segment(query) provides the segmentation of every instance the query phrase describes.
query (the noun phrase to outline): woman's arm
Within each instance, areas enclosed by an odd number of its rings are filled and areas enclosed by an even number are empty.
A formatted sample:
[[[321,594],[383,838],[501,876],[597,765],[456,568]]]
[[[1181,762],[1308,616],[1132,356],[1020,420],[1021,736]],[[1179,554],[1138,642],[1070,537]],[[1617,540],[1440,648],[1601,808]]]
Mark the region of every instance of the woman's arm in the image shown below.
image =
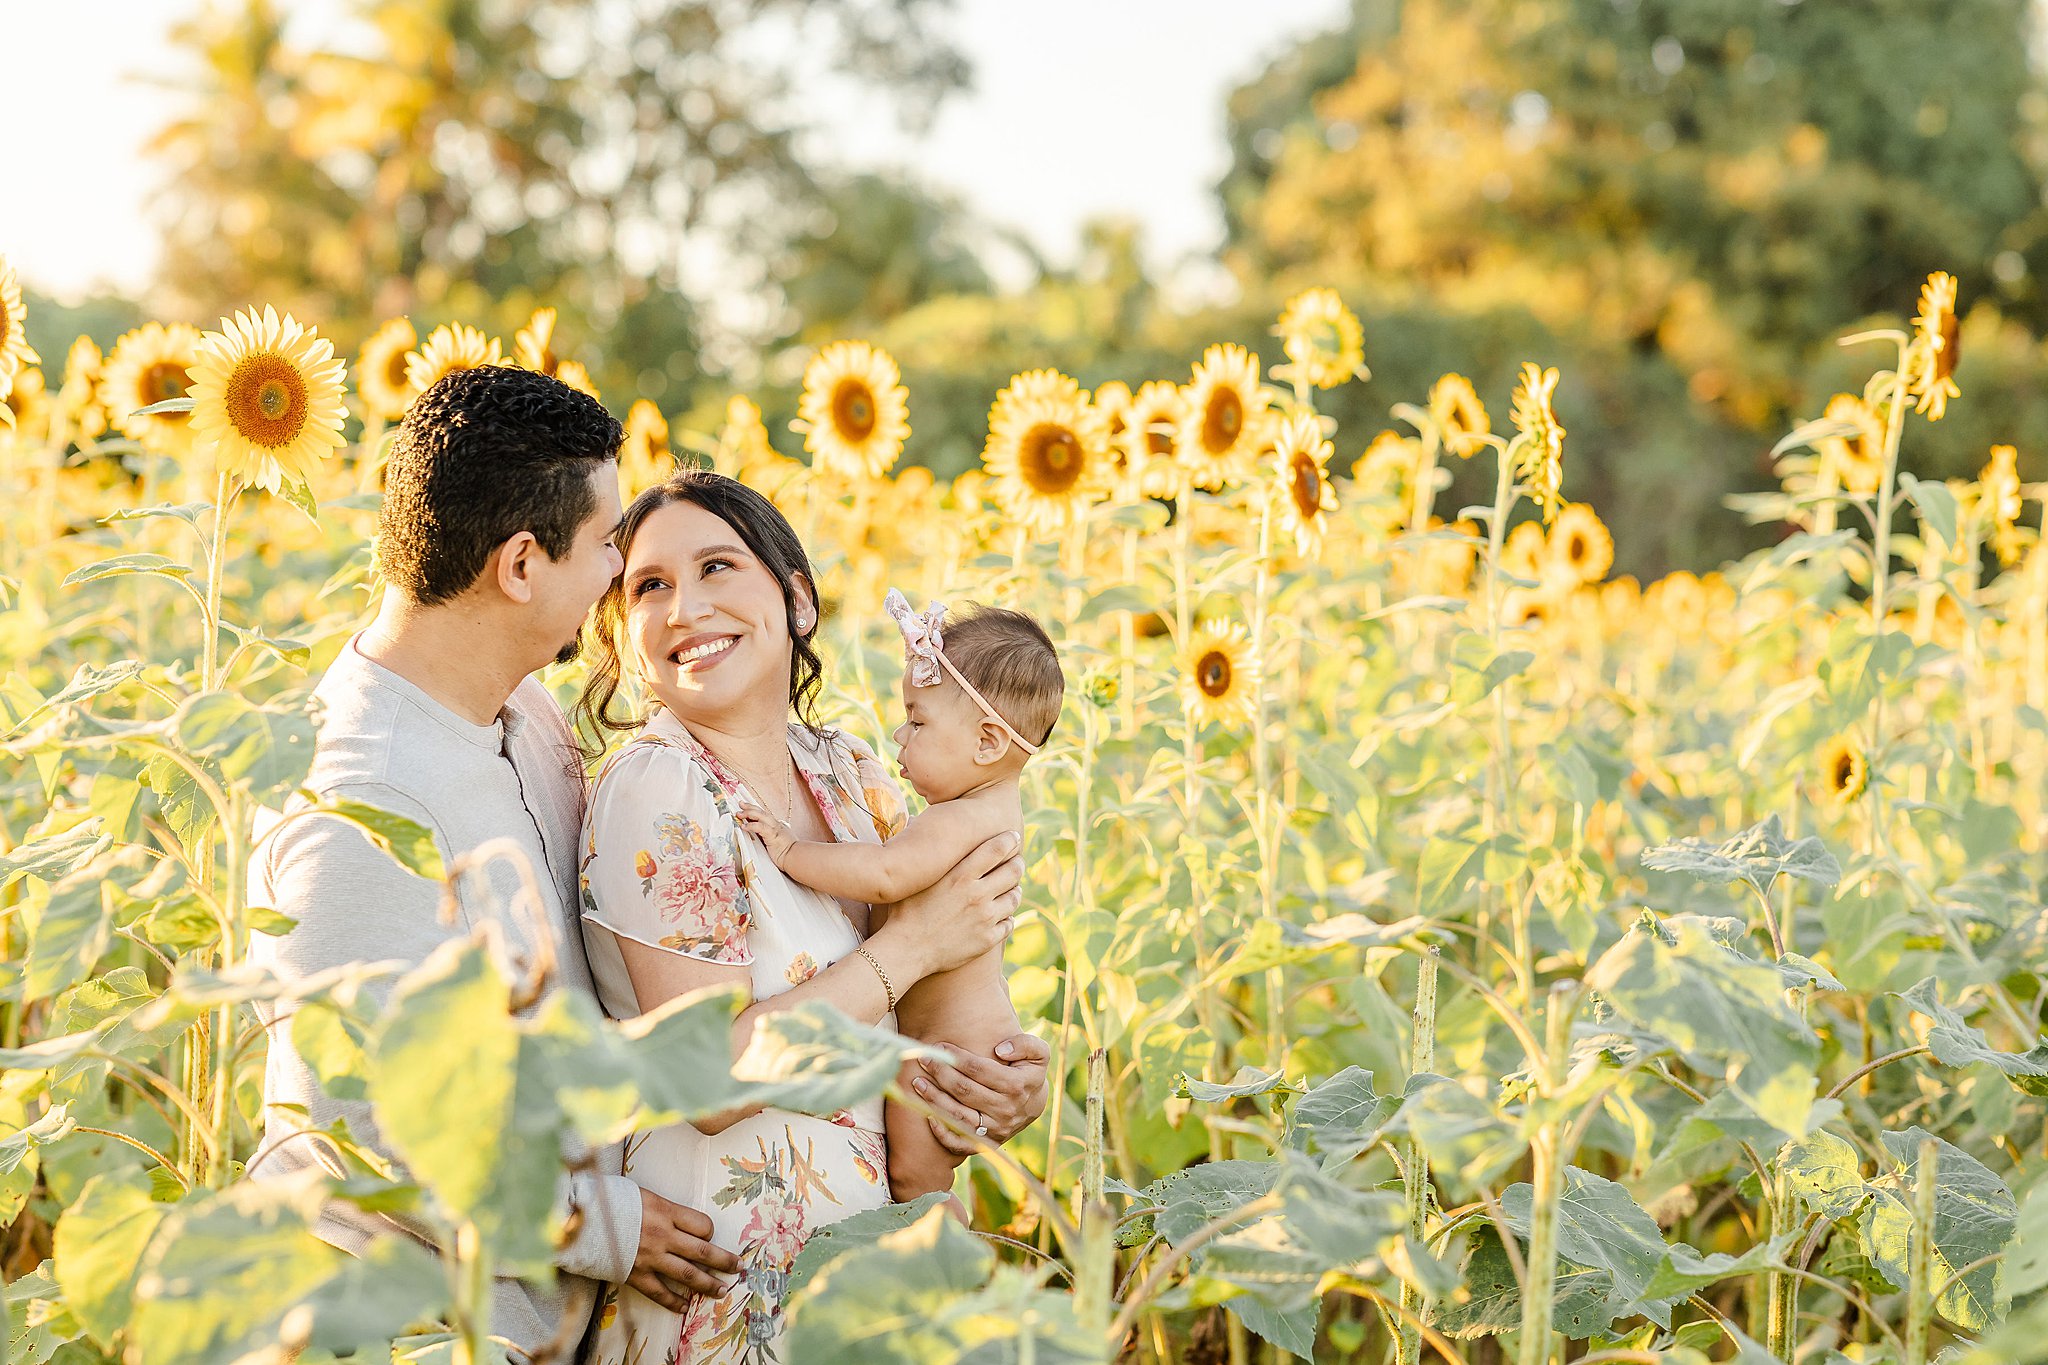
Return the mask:
[[[998,807],[967,799],[935,804],[909,820],[903,829],[884,844],[796,840],[787,825],[757,805],[742,805],[738,823],[761,840],[774,863],[796,881],[836,897],[871,903],[893,903],[934,884],[970,850],[1006,827]]]
[[[1015,909],[1021,872],[1016,834],[1007,831],[979,846],[928,889],[894,907],[888,923],[864,943],[899,995],[936,971],[950,970],[1003,941]],[[878,1024],[889,1010],[889,995],[873,965],[853,953],[803,983],[769,999],[750,1003],[735,1020],[732,1038],[733,1057],[742,1054],[760,1017],[812,1000],[824,1000],[860,1022]],[[713,985],[748,985],[748,972],[622,938],[618,940],[639,1008],[645,1012],[678,995]],[[730,1111],[696,1123],[701,1132],[716,1133],[756,1111]]]

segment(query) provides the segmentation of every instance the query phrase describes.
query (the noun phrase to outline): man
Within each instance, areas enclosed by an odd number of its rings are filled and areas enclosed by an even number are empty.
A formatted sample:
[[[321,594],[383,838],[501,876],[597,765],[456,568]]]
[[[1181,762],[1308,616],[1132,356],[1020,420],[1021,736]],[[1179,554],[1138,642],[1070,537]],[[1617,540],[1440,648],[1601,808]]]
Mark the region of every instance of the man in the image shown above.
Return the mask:
[[[440,921],[441,887],[408,874],[352,823],[322,815],[293,820],[272,840],[258,870],[272,906],[297,923],[279,939],[259,941],[256,952],[289,980],[358,960],[421,962],[441,943],[493,918],[513,956],[532,959],[542,932],[551,940],[558,989],[593,990],[575,914],[576,853],[584,798],[583,771],[565,718],[533,672],[574,657],[583,618],[622,566],[612,538],[621,516],[616,460],[623,429],[596,401],[536,372],[488,366],[442,378],[415,403],[393,441],[376,552],[386,586],[375,621],[345,646],[316,689],[323,710],[308,788],[318,797],[349,797],[425,824],[449,863],[489,840],[513,839],[540,881],[541,916],[507,913],[521,888],[511,860],[497,858],[457,887],[458,923]],[[711,1245],[705,1215],[655,1196],[623,1176],[616,1147],[565,1180],[577,1234],[559,1251],[554,1285],[500,1279],[494,1287],[492,1329],[527,1351],[573,1347],[601,1283],[624,1282],[678,1312],[689,1292],[717,1292],[738,1267],[729,1251]],[[935,1069],[947,1110],[985,1112],[992,1135],[1004,1139],[1041,1113],[1046,1098],[1044,1045],[1023,1036],[1007,1043],[1009,1066],[978,1059]],[[265,1104],[304,1106],[314,1127],[345,1118],[356,1137],[379,1145],[368,1105],[327,1098],[285,1029],[272,1029]],[[964,901],[1014,900],[1022,866],[983,850],[928,894]],[[263,1176],[332,1161],[294,1112],[269,1109]],[[384,1234],[428,1235],[419,1225],[336,1202],[321,1216],[318,1235],[349,1252]]]

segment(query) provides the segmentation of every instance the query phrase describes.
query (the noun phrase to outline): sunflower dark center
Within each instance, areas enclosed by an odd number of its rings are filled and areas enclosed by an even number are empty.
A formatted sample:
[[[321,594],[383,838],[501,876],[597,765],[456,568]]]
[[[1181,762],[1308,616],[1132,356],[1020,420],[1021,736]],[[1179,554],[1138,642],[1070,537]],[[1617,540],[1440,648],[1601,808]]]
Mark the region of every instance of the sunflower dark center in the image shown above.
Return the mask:
[[[143,400],[142,406],[148,406],[167,400],[184,396],[189,382],[184,368],[172,362],[159,362],[148,367],[141,375],[139,386]],[[189,417],[188,413],[159,414],[160,420],[183,421]]]
[[[390,351],[385,364],[385,381],[394,388],[403,389],[408,381],[408,349],[403,347],[395,347]]]
[[[1212,454],[1220,454],[1233,446],[1241,433],[1244,421],[1244,404],[1234,389],[1218,389],[1209,399],[1204,411],[1202,437],[1205,448]]]
[[[1064,494],[1074,487],[1083,473],[1084,457],[1080,443],[1071,429],[1059,423],[1042,423],[1028,430],[1021,444],[1020,471],[1028,485],[1041,494]]]
[[[876,427],[877,411],[874,395],[866,383],[857,378],[849,377],[839,381],[832,392],[831,409],[834,425],[846,439],[857,442],[866,440]]]
[[[1855,769],[1855,763],[1852,755],[1844,753],[1837,756],[1834,763],[1833,784],[1838,791],[1846,790],[1852,785]]]
[[[1960,335],[1958,319],[1953,312],[1943,314],[1940,327],[1941,346],[1935,356],[1935,379],[1939,381],[1949,379],[1958,365]]]
[[[1291,486],[1292,497],[1299,513],[1305,519],[1314,519],[1321,510],[1322,481],[1314,461],[1304,456],[1297,456],[1293,462]]]
[[[1581,564],[1591,557],[1591,543],[1589,538],[1584,532],[1574,531],[1566,542],[1566,550],[1569,561],[1574,564]]]
[[[272,353],[257,353],[243,357],[229,376],[223,399],[232,427],[252,444],[269,450],[290,444],[304,428],[310,411],[304,377],[291,361]]]
[[[1202,692],[1210,698],[1221,698],[1229,693],[1232,677],[1232,670],[1229,658],[1223,651],[1213,649],[1201,655],[1196,668],[1196,681]]]

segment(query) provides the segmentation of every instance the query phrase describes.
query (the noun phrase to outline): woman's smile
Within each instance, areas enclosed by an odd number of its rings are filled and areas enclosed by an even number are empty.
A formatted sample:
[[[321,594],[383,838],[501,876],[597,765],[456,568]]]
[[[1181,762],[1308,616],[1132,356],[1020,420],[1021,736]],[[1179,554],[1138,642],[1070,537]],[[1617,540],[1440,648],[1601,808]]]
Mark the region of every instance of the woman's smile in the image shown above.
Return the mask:
[[[701,673],[721,662],[738,641],[738,636],[727,634],[708,637],[701,634],[689,637],[669,657],[684,672]]]

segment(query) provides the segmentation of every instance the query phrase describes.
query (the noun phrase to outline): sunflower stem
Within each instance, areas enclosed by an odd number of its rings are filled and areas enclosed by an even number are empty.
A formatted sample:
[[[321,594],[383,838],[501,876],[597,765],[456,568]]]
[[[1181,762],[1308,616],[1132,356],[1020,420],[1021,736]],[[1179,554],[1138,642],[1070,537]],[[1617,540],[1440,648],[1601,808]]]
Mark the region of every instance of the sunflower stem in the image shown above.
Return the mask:
[[[1182,652],[1191,649],[1194,607],[1190,562],[1192,551],[1192,492],[1184,485],[1177,497],[1176,533],[1173,560],[1177,645]],[[1200,719],[1192,701],[1183,697],[1183,754],[1183,845],[1198,847],[1199,835],[1201,741],[1199,731]],[[1195,980],[1205,983],[1211,966],[1206,940],[1204,888],[1199,884],[1199,869],[1190,862],[1189,923],[1195,954]],[[1195,1002],[1199,1023],[1210,1043],[1212,1075],[1219,1081],[1227,1078],[1222,1069],[1226,1054],[1215,1020],[1211,988],[1198,984]],[[1212,1127],[1209,1131],[1210,1159],[1223,1159],[1223,1133]]]
[[[1500,568],[1508,518],[1516,500],[1515,464],[1510,446],[1494,442],[1497,458],[1496,494],[1489,525],[1489,547],[1486,590],[1489,656],[1499,656],[1502,629],[1503,593]],[[1489,843],[1511,823],[1512,792],[1507,770],[1511,751],[1507,707],[1507,682],[1493,688],[1495,731],[1488,769],[1485,833]],[[1513,958],[1525,1002],[1534,1004],[1535,972],[1527,912],[1515,895],[1512,880],[1500,889],[1513,940]]]
[[[1252,626],[1252,655],[1257,666],[1253,691],[1253,737],[1255,784],[1255,833],[1259,856],[1259,888],[1262,916],[1268,920],[1276,916],[1278,840],[1274,831],[1267,724],[1266,628],[1268,599],[1271,591],[1273,497],[1264,496],[1261,501]],[[1267,1064],[1275,1072],[1284,1068],[1287,1034],[1284,1021],[1286,1000],[1284,970],[1277,965],[1266,969]]]
[[[1419,958],[1411,1043],[1410,1077],[1434,1071],[1439,949],[1433,945]],[[1409,1238],[1417,1247],[1425,1246],[1430,1195],[1429,1157],[1421,1142],[1412,1136],[1405,1139],[1402,1169]],[[1410,1280],[1403,1278],[1400,1289],[1401,1321],[1398,1336],[1398,1365],[1419,1365],[1422,1331],[1428,1315],[1428,1301]]]
[[[202,648],[201,691],[209,691],[218,687],[220,608],[225,547],[225,532],[229,509],[235,490],[229,473],[224,469],[218,474],[207,569],[207,580]]]

